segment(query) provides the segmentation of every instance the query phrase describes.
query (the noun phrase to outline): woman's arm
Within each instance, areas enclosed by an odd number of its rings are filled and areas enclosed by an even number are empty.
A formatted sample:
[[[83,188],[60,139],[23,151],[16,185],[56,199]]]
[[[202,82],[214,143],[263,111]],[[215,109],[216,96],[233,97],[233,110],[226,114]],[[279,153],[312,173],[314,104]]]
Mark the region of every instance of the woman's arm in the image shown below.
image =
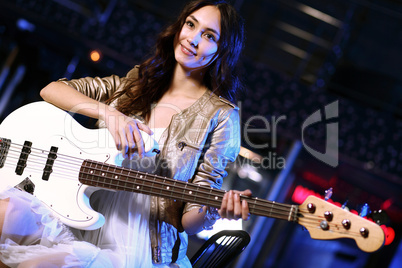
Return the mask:
[[[64,110],[73,112],[81,114],[92,118],[104,120],[107,116],[107,113],[113,113],[113,109],[109,107],[103,103],[89,97],[78,91],[74,88],[64,83],[60,82],[52,82],[40,91],[41,97],[46,101]]]
[[[251,196],[251,190],[237,191],[231,190],[224,195],[219,211],[219,217],[223,218],[239,220],[238,219],[248,220],[249,216],[249,209],[247,201],[243,200],[241,203],[240,199],[240,195]],[[203,230],[206,226],[211,226],[215,223],[216,219],[211,219],[211,220],[206,217],[206,214],[208,207],[204,206],[202,209],[202,212],[195,208],[184,214],[182,220],[182,224],[186,232],[190,235],[195,234]]]
[[[112,135],[115,141],[117,149],[122,151],[124,156],[129,157],[133,152],[138,150],[138,154],[142,156],[144,151],[144,147],[141,135],[139,129],[151,134],[150,128],[138,121],[123,114],[113,107],[98,100],[90,97],[84,94],[72,87],[62,82],[52,82],[40,91],[40,96],[46,101],[62,109],[104,121],[108,129]],[[82,85],[86,80],[90,81],[91,78],[80,79]],[[84,87],[91,86],[88,82]],[[83,92],[86,92],[84,88]]]
[[[210,186],[216,188],[220,188],[222,183],[222,178],[228,174],[225,170],[228,163],[235,161],[240,149],[240,137],[239,114],[237,109],[230,109],[220,116],[219,121],[214,129],[210,134],[209,145],[203,156],[202,163],[199,164],[192,182],[198,184]],[[248,205],[246,201],[240,202],[239,194],[251,196],[251,191],[247,190],[242,192],[236,191],[230,191],[225,194],[219,210],[220,217],[231,219],[248,219],[249,215]],[[195,234],[203,229],[213,225],[215,221],[205,216],[207,208],[204,206],[200,213],[200,206],[196,204],[187,203],[184,209],[184,213],[182,219],[182,226],[188,234]]]

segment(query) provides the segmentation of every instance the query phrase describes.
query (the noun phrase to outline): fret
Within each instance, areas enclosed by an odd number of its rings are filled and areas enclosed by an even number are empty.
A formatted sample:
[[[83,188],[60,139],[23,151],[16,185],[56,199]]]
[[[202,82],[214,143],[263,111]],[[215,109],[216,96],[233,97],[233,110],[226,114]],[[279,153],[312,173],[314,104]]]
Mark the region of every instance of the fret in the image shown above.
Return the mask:
[[[293,212],[292,213],[292,221],[295,221],[298,213],[298,207],[297,205],[293,205],[292,208]]]
[[[135,180],[130,179],[134,177],[133,172],[127,171],[126,175],[123,178],[123,179],[118,180],[118,185],[120,189],[127,190],[134,189],[136,185],[136,180],[134,179]],[[113,182],[111,182],[111,187],[113,184]]]
[[[213,201],[218,201],[219,199],[219,197],[218,196],[213,194],[213,189],[211,186],[210,193],[210,194],[213,199]]]
[[[129,185],[129,183],[133,183],[133,189],[141,189],[141,190],[145,188],[145,184],[144,184],[143,180],[140,179],[140,175],[138,171],[134,171],[131,176],[127,176],[130,174],[128,172],[126,176],[125,175],[125,179]],[[127,169],[122,169],[124,170],[123,173],[128,171],[125,170]],[[140,187],[137,187],[138,186]]]
[[[181,199],[182,201],[186,192],[186,189],[188,184],[186,183],[184,186],[184,187],[182,194]]]
[[[114,170],[114,174],[113,175],[115,176],[113,176],[116,181],[125,181],[124,177],[122,172],[124,171],[120,170],[119,170],[115,168]]]
[[[292,207],[289,212],[288,221],[292,220],[291,219],[292,214],[293,210],[293,207]]]
[[[256,203],[258,198],[257,197],[252,200],[254,201],[253,204],[252,209],[251,209],[254,213],[256,210]]]
[[[207,203],[206,201],[205,204],[207,206],[212,206],[210,200],[212,199],[207,199]],[[209,196],[212,197],[212,192],[213,190],[212,186],[209,191]],[[199,191],[199,187],[198,185],[198,189]]]
[[[137,184],[138,185],[134,188],[137,190],[141,190],[141,193],[145,192],[143,190],[145,186],[145,182],[144,180],[140,180],[136,179],[139,177],[139,173],[137,170],[136,174],[136,178],[135,176],[136,180],[135,180]]]
[[[151,179],[150,191],[152,194],[152,189],[154,188],[155,180],[155,178],[151,177],[150,179]],[[140,175],[141,178],[144,178],[142,177],[144,176]]]
[[[160,193],[162,196],[163,190],[167,189],[166,190],[167,193],[169,190],[169,185],[168,185],[165,187],[163,186],[167,184],[166,179],[167,178],[163,178],[162,181],[162,187],[160,187]]]
[[[176,179],[173,183],[172,188],[170,192],[170,197],[172,198],[174,193],[176,190]],[[175,198],[174,201],[176,201]]]
[[[272,216],[274,214],[272,213],[275,203],[275,201],[272,201],[271,205],[271,209],[269,213],[269,216]]]
[[[196,203],[197,197],[197,191],[196,187],[198,186],[199,188],[199,185],[195,185],[197,186],[191,184],[187,184],[187,187],[191,189],[187,191],[189,192],[188,193],[190,197],[190,201]]]

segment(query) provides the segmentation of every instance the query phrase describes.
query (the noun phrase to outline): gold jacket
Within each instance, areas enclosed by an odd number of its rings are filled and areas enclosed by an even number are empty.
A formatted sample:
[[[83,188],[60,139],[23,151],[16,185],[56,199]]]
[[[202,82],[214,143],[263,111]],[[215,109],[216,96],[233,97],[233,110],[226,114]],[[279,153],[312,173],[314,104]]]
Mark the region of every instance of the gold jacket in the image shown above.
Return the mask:
[[[157,157],[164,168],[158,168],[156,172],[159,175],[185,181],[217,188],[221,187],[223,179],[227,174],[226,170],[227,164],[235,161],[240,149],[240,130],[239,109],[235,105],[207,90],[204,95],[188,108],[173,116],[169,126],[162,135],[159,144],[161,150]],[[181,216],[192,209],[199,209],[202,205],[191,203],[184,203],[180,201],[153,196],[151,199],[150,234],[154,263],[168,263],[173,262],[186,256],[188,238],[181,225]],[[99,101],[103,102],[110,98],[116,90],[121,90],[127,78],[133,78],[138,77],[138,67],[134,67],[124,78],[114,75],[102,78],[98,77],[92,78],[88,77],[74,80],[60,79],[59,81],[69,85],[88,96]]]

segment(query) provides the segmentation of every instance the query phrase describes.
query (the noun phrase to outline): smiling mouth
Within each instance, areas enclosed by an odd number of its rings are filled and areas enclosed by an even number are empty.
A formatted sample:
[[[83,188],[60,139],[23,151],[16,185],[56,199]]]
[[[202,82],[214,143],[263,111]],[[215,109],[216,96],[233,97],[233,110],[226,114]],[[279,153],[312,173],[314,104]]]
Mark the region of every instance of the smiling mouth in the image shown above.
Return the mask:
[[[192,51],[188,49],[184,46],[181,44],[180,43],[181,49],[185,54],[189,55],[196,56],[196,55],[197,54]]]

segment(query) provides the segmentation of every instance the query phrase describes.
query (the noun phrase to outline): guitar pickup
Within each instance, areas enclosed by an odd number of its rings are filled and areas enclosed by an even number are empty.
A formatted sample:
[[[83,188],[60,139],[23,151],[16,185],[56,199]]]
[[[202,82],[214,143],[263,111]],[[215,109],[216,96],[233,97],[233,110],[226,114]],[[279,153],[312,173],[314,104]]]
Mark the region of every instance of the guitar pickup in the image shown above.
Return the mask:
[[[16,167],[15,173],[18,175],[22,175],[27,164],[27,160],[29,155],[31,152],[32,142],[28,141],[25,141]]]
[[[10,139],[0,138],[0,168],[3,168],[6,160],[10,145],[11,145],[11,141]]]
[[[58,149],[57,147],[52,146],[48,155],[47,161],[44,169],[42,170],[44,171],[42,177],[42,179],[48,181],[51,173],[53,172],[53,166],[54,162],[57,157],[57,153]]]

